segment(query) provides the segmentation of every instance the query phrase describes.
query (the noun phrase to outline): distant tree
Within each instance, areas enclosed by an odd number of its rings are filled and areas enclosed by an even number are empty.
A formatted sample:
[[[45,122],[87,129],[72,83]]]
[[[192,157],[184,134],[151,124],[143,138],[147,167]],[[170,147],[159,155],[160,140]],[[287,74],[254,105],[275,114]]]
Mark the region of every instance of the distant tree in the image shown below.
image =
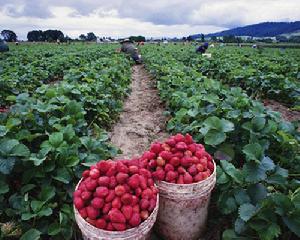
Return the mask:
[[[204,42],[205,41],[205,37],[204,34],[201,34],[201,41]]]
[[[84,41],[88,38],[83,34],[81,34],[79,37],[80,40]]]
[[[298,43],[300,43],[300,36],[292,36],[289,38],[289,42]]]
[[[184,37],[183,36],[182,41],[186,41],[187,39],[188,38]]]
[[[89,32],[88,34],[87,32],[86,40],[89,41],[96,41],[97,37],[93,32]]]
[[[42,41],[46,40],[44,38],[43,31],[39,30],[32,30],[34,31],[29,31],[27,35],[28,42],[29,41]]]
[[[128,38],[132,41],[137,42],[145,42],[146,40],[144,36],[131,36]]]
[[[226,43],[233,43],[237,42],[237,39],[234,37],[236,36],[230,35],[226,36],[223,36],[223,42]]]
[[[276,36],[276,40],[280,42],[287,42],[288,40],[288,38],[284,36]]]
[[[17,36],[13,31],[9,30],[2,30],[1,33],[2,36],[5,41],[9,42],[13,42],[17,41]]]
[[[47,30],[43,32],[44,39],[49,42],[58,40],[63,41],[64,39],[64,34],[59,30]]]
[[[73,39],[67,35],[66,35],[64,39],[64,41],[71,41]]]
[[[193,41],[194,40],[192,36],[189,36],[185,39],[188,41]]]
[[[216,36],[212,36],[211,39],[212,41],[216,42],[217,41],[217,37]]]

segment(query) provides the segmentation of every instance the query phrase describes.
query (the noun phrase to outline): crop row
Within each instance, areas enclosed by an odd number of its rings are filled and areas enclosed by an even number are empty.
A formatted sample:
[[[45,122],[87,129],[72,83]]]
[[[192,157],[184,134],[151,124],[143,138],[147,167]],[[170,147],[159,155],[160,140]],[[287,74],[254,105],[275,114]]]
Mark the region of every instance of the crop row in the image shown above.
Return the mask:
[[[213,196],[212,206],[217,205],[217,209],[211,209],[210,220],[212,224],[210,228],[221,228],[224,239],[275,239],[279,237],[283,239],[289,239],[296,235],[300,237],[300,185],[298,180],[300,167],[299,162],[300,158],[299,147],[300,135],[297,131],[297,125],[287,122],[283,122],[279,113],[267,109],[259,102],[251,99],[241,88],[224,85],[219,81],[207,77],[200,73],[198,67],[191,66],[185,52],[177,48],[146,46],[143,51],[147,68],[156,76],[161,97],[167,104],[171,118],[167,125],[168,131],[175,132],[190,133],[196,140],[204,143],[210,153],[214,153],[214,157],[217,161],[217,186]],[[199,62],[206,62],[200,55]]]
[[[109,45],[107,48],[101,49],[93,48],[94,56],[100,57],[91,61],[83,60],[78,67],[73,66],[63,72],[63,79],[55,84],[43,84],[30,94],[26,92],[9,96],[11,106],[8,112],[0,114],[0,211],[1,237],[14,236],[18,238],[23,234],[22,239],[31,239],[37,233],[56,239],[71,239],[74,233],[74,224],[72,204],[72,192],[85,166],[89,166],[100,160],[110,158],[118,152],[108,141],[108,137],[105,130],[116,118],[122,107],[122,101],[127,94],[130,81],[130,62],[121,55],[115,53]],[[81,59],[87,53],[78,53]],[[65,58],[62,64],[68,65]],[[105,56],[109,53],[109,57]]]

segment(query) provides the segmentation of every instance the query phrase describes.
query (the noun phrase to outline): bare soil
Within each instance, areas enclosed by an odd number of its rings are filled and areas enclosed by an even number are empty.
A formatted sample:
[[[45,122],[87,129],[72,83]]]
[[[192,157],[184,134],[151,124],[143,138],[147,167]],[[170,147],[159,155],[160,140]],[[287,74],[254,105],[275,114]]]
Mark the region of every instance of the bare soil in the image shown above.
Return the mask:
[[[123,112],[121,113],[119,121],[114,126],[110,135],[112,144],[121,149],[122,153],[115,158],[118,159],[128,159],[140,156],[143,152],[147,150],[152,142],[157,141],[161,141],[169,137],[165,130],[165,127],[167,119],[164,114],[164,105],[160,100],[156,86],[156,80],[152,78],[142,65],[136,65],[132,67],[132,74],[131,93],[129,97],[125,100]]]
[[[268,108],[272,109],[273,110],[281,113],[283,119],[290,122],[300,120],[300,112],[298,111],[294,111],[289,109],[289,108],[274,100],[264,100],[264,105]]]

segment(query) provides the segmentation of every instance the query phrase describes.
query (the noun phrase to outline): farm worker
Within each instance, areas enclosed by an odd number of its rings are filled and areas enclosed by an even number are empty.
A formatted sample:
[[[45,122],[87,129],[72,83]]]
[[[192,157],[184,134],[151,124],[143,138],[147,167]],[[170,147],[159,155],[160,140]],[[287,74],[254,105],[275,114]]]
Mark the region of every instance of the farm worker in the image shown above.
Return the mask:
[[[9,51],[9,47],[8,46],[4,41],[0,39],[0,52],[5,52]]]
[[[120,51],[130,55],[134,61],[138,64],[141,64],[142,62],[141,56],[138,51],[138,48],[134,45],[133,41],[132,41],[128,39],[125,39],[120,42],[121,44],[121,49]]]
[[[196,51],[198,53],[204,54],[208,48],[208,46],[209,46],[207,42],[205,42],[205,43],[197,48]]]

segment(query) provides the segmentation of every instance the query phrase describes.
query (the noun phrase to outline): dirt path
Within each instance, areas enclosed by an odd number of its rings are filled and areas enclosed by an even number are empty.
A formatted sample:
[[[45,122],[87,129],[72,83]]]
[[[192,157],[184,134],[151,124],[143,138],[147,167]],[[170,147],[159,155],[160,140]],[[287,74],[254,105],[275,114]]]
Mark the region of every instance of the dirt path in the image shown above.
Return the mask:
[[[273,110],[281,113],[283,119],[287,121],[293,121],[300,120],[300,113],[299,111],[295,111],[291,110],[287,107],[279,103],[274,100],[264,100],[264,105],[268,108],[272,109]]]
[[[132,73],[131,94],[125,102],[123,112],[121,113],[119,121],[114,126],[110,136],[112,144],[121,149],[123,153],[117,156],[116,158],[121,158],[128,159],[134,157],[140,156],[144,151],[148,149],[150,145],[153,141],[166,139],[168,135],[165,130],[166,117],[163,115],[164,107],[158,95],[158,91],[156,88],[156,81],[148,73],[142,65],[136,65],[132,67]]]

